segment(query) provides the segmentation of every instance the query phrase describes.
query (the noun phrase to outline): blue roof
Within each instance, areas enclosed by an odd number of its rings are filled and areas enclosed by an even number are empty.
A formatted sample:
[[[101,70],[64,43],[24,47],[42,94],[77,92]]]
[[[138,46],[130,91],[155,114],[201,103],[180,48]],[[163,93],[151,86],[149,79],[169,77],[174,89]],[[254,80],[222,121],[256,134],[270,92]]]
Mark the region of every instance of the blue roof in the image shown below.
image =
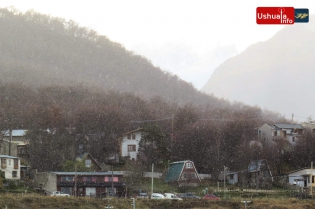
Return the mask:
[[[171,182],[178,181],[184,166],[186,162],[189,162],[187,161],[180,161],[176,162],[170,163],[168,171],[165,177],[165,182]]]
[[[275,128],[284,129],[305,129],[304,127],[299,124],[274,124]]]

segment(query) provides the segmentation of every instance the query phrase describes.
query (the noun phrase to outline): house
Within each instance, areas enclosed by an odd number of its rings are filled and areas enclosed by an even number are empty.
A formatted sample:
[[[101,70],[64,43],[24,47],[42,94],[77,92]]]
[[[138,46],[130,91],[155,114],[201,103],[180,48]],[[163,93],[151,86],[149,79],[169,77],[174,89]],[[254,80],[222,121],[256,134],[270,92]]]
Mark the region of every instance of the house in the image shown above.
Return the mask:
[[[315,123],[312,121],[308,121],[310,122],[306,122],[301,124],[305,129],[306,130],[313,134],[314,136],[315,132]]]
[[[201,181],[193,162],[189,160],[185,160],[187,161],[182,161],[174,162],[169,164],[169,168],[164,180],[166,181],[164,182],[176,184],[180,187],[187,186],[197,186],[199,185]]]
[[[262,141],[266,141],[268,142],[272,140],[273,138],[273,129],[272,125],[266,124],[266,123],[264,124],[260,127],[258,129],[258,139],[261,139]]]
[[[257,187],[255,188],[262,187],[266,187],[271,186],[271,182],[273,181],[273,177],[269,166],[267,160],[263,159],[259,160],[252,160],[249,165],[247,170],[248,176],[248,186],[253,187]]]
[[[81,156],[81,157],[86,153],[92,152],[93,146],[94,145],[99,143],[97,142],[103,141],[105,136],[105,133],[91,133],[87,134],[77,134],[75,140],[76,138],[76,145],[75,143],[76,149],[75,147],[76,156]],[[115,163],[119,163],[119,155],[117,149],[111,149],[111,151],[110,153],[106,153],[107,155],[108,156],[104,159],[103,160],[107,163],[111,164]],[[118,147],[116,142],[115,144],[115,148]],[[113,136],[112,137],[116,139],[118,137]]]
[[[295,145],[299,137],[303,134],[305,129],[302,125],[298,124],[279,124],[269,125],[265,123],[259,128],[258,129],[258,138],[266,142],[270,142],[280,138],[284,139],[290,143],[290,144]]]
[[[132,160],[136,160],[139,150],[139,143],[140,143],[143,131],[143,129],[141,128],[139,128],[132,131],[122,134],[122,136],[120,139],[120,156],[123,157],[127,157]]]
[[[84,161],[85,165],[87,168],[91,168],[96,172],[105,171],[106,169],[106,168],[105,164],[100,162],[93,158],[91,154],[89,153],[84,153],[84,154],[79,156],[78,158],[77,156],[77,160]]]
[[[12,130],[11,134],[9,130],[6,131],[2,131],[2,138],[0,146],[0,153],[6,155],[21,157],[25,157],[27,153],[26,152],[26,147],[29,143],[29,139],[26,137],[27,131],[28,130]]]
[[[314,187],[315,185],[314,183],[315,169],[305,168],[298,170],[288,173],[288,182],[291,186],[292,185],[300,187],[310,187],[311,184],[312,184],[312,187]],[[312,183],[311,183],[310,182],[310,176],[312,176],[311,179],[312,179]]]
[[[6,155],[0,155],[1,167],[1,172],[3,172],[6,179],[15,180],[19,180],[20,178],[20,161],[19,157],[17,157]]]
[[[116,171],[112,171],[110,172],[47,172],[35,173],[34,177],[34,181],[38,187],[45,191],[49,193],[55,191],[61,191],[68,194],[72,195],[85,196],[99,196],[110,193],[114,193],[118,196],[125,196],[126,189],[126,185],[123,181],[123,173]]]

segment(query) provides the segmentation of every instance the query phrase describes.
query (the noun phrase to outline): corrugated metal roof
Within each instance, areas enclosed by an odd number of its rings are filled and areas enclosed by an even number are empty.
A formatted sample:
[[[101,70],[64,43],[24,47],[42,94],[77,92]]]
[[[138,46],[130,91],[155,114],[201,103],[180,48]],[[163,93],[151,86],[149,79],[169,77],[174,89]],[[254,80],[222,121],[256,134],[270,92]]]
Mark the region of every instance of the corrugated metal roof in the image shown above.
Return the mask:
[[[13,141],[10,143],[14,144],[19,145],[25,145],[29,144],[29,142],[21,141]],[[11,141],[7,141],[9,144],[10,142]]]
[[[19,130],[12,130],[12,136],[14,137],[21,136],[25,136],[27,132],[27,130],[23,130],[17,129]],[[11,131],[7,130],[3,132],[6,137],[10,136],[10,132]]]
[[[305,129],[304,127],[299,124],[274,124],[275,127],[282,129]]]
[[[184,165],[186,161],[179,161],[181,162],[177,162],[171,163],[168,171],[165,177],[165,182],[173,182],[178,180],[182,171]]]
[[[289,178],[290,177],[298,175],[302,175],[300,176],[306,175],[310,175],[312,172],[313,176],[315,174],[315,170],[313,169],[307,168],[305,169],[306,168],[298,170],[297,171],[293,171],[289,173],[288,174]]]
[[[123,172],[115,171],[112,172],[110,171],[106,172],[49,172],[51,173],[59,175],[82,175],[86,176],[91,175],[89,176],[104,175],[108,175],[106,176],[112,175],[112,174],[117,176],[118,175],[123,175]]]
[[[18,159],[20,157],[16,157],[7,155],[0,155],[0,158],[7,158],[14,159]]]

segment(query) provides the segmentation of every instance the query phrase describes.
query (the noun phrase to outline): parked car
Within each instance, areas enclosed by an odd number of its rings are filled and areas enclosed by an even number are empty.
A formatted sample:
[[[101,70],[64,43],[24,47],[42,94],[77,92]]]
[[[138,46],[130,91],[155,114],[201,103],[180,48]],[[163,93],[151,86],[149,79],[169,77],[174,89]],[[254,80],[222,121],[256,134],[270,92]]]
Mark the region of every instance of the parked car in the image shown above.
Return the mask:
[[[149,198],[148,194],[146,193],[138,193],[140,194],[136,197],[139,198]]]
[[[206,194],[203,198],[203,199],[208,200],[219,200],[221,199],[217,196],[212,194]]]
[[[50,196],[55,196],[66,197],[70,197],[70,195],[62,192],[60,191],[55,191],[53,192],[52,192]]]
[[[172,193],[164,193],[165,198],[167,199],[182,200],[183,200],[183,199],[179,197]]]
[[[191,193],[184,193],[182,194],[178,194],[178,198],[179,197],[183,199],[201,199],[201,197],[199,196],[197,196]]]
[[[151,199],[165,199],[165,196],[163,194],[157,193],[152,193],[151,195]]]
[[[139,189],[141,190],[135,190],[133,191],[133,195],[131,195],[135,198],[149,198],[148,194],[147,194],[146,190]]]

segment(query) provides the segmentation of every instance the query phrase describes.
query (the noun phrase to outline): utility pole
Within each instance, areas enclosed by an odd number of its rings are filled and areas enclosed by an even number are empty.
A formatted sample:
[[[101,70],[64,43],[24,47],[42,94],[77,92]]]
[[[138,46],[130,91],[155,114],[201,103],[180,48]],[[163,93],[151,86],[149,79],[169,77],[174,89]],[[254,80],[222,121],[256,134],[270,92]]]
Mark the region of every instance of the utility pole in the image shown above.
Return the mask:
[[[224,200],[226,197],[226,192],[225,189],[226,191],[225,184],[225,180],[226,182],[225,177],[225,171],[226,167],[224,165],[224,178],[223,176],[224,180]]]
[[[13,124],[12,119],[12,114],[11,117],[10,125],[9,134],[10,138],[9,147],[9,156],[11,156],[11,152],[12,140],[12,132],[13,126],[12,128]]]
[[[312,189],[313,183],[313,177],[312,173],[313,169],[313,160],[311,163],[311,167],[310,178],[309,176],[310,180],[310,195],[313,195]]]
[[[172,133],[172,141],[174,138],[174,114],[172,114],[172,121],[171,128],[172,130],[171,129]]]
[[[136,207],[135,198],[131,198],[132,200],[132,204],[130,205],[134,206],[131,208],[136,209]]]
[[[294,115],[292,112],[292,118],[291,122],[293,125],[293,121]]]
[[[9,132],[10,136],[9,150],[9,156],[11,156],[11,152],[12,138],[12,120],[11,118],[10,131],[9,129],[10,134]]]
[[[112,189],[111,190],[113,195],[114,191],[113,178],[113,164],[112,166],[112,173],[111,186]]]
[[[151,180],[151,196],[152,198],[153,190],[153,182],[154,184],[153,179],[153,175],[154,167],[154,163],[152,163],[152,167]]]
[[[76,177],[77,179],[76,172],[77,167],[75,164],[75,175],[74,180],[75,186],[74,191],[75,189],[75,198],[77,195],[77,182]]]

